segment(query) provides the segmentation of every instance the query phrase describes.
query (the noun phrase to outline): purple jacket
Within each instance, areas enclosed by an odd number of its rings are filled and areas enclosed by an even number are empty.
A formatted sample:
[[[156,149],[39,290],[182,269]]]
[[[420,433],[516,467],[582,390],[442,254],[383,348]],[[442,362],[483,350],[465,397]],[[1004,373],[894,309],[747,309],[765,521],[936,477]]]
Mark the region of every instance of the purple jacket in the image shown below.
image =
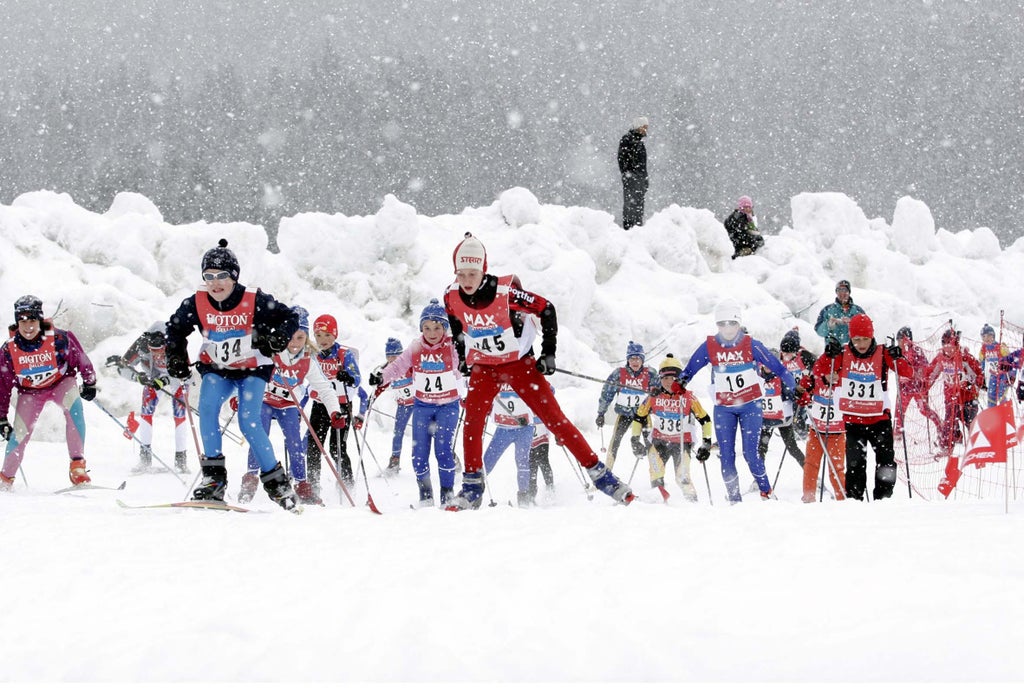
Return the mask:
[[[55,381],[80,373],[83,383],[94,385],[97,379],[95,369],[80,343],[72,332],[59,329],[53,329],[54,342],[60,376]],[[14,388],[18,387],[20,394],[21,388],[16,377],[9,348],[10,340],[3,345],[0,355],[0,414],[6,415]],[[15,327],[12,333],[12,338],[20,349],[32,352],[42,346],[43,340],[42,333],[33,341],[24,340]]]

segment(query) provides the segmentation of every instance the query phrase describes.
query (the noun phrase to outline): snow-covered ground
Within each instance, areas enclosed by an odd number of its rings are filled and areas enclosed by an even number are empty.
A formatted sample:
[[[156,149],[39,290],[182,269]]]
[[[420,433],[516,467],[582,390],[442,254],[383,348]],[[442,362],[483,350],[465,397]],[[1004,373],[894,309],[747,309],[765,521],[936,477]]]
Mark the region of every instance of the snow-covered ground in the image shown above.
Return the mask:
[[[54,407],[45,411],[13,493],[0,495],[4,542],[1,680],[10,681],[963,681],[1020,681],[1024,673],[1013,653],[1023,642],[1021,503],[910,499],[903,488],[889,502],[801,504],[798,465],[786,458],[777,485],[778,500],[727,507],[715,460],[709,461],[710,505],[703,472],[694,464],[701,504],[659,503],[641,466],[631,481],[641,500],[624,508],[599,495],[590,501],[562,449],[551,447],[557,490],[540,509],[516,510],[513,460],[504,456],[489,484],[495,507],[461,514],[407,508],[416,496],[406,447],[402,475],[386,482],[367,453],[370,491],[383,516],[368,511],[361,479],[354,509],[327,490],[328,505],[293,517],[258,494],[251,514],[118,508],[115,498],[138,505],[182,499],[189,490],[174,474],[129,475],[136,451],[95,404],[87,404],[87,457],[94,483],[127,487],[53,496],[67,484],[62,418]],[[1003,249],[987,228],[953,233],[935,228],[927,206],[904,197],[889,220],[866,218],[852,199],[840,194],[803,194],[792,199],[793,226],[770,238],[760,255],[735,261],[723,228],[709,211],[671,206],[627,234],[603,211],[542,205],[525,189],[511,189],[491,206],[427,218],[391,196],[373,217],[303,214],[282,222],[278,254],[267,253],[264,229],[244,224],[168,226],[145,198],[122,193],[103,216],[86,212],[65,196],[38,191],[0,207],[0,309],[25,292],[40,295],[59,326],[77,332],[96,364],[125,349],[147,324],[166,317],[198,283],[200,257],[223,235],[241,259],[241,281],[317,313],[337,315],[343,341],[360,348],[364,373],[381,362],[387,336],[411,340],[419,310],[451,280],[451,251],[466,230],[476,233],[488,248],[491,273],[513,272],[559,307],[559,367],[602,378],[622,359],[629,339],[646,344],[653,366],[668,352],[685,358],[712,329],[713,305],[727,295],[741,301],[750,333],[773,346],[790,327],[799,325],[806,347],[822,351],[812,323],[840,277],[853,282],[853,298],[872,315],[879,339],[905,324],[929,333],[951,318],[967,334],[1000,317],[1024,323],[1024,303],[1012,298],[1011,278],[1024,268],[1024,242]],[[599,385],[558,374],[551,379],[566,410],[599,449],[605,441],[593,424]],[[102,370],[98,401],[122,420],[136,406],[139,387]],[[390,451],[389,418],[371,419],[366,441],[382,464]],[[154,450],[169,463],[173,453],[168,405],[160,404]],[[234,495],[244,460],[243,446],[226,447]],[[634,460],[623,448],[615,472],[628,478]],[[782,451],[777,440],[766,463],[773,479]]]

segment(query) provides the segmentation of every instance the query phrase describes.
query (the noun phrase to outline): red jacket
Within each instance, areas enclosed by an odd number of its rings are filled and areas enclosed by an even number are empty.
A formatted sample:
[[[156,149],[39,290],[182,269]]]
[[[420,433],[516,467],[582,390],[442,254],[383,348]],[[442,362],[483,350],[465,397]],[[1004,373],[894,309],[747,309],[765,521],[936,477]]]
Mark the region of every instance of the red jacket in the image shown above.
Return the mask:
[[[960,403],[965,404],[977,400],[980,388],[984,386],[984,371],[979,361],[964,348],[943,347],[924,371],[925,386],[929,389],[941,375],[944,385],[943,391],[946,404]]]

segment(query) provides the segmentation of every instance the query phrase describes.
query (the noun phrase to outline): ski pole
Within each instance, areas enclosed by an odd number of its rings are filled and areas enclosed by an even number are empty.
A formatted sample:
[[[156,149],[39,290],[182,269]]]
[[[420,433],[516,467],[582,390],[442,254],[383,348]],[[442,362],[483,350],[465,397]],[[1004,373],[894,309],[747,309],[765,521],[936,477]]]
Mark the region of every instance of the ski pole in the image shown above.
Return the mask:
[[[603,425],[599,427],[600,435],[601,445],[600,449],[602,453],[606,453],[606,448],[605,441],[603,433]]]
[[[632,480],[638,467],[640,461],[643,457],[639,454],[636,454],[636,460],[634,465],[627,483],[631,485]]]
[[[351,506],[355,506],[354,500],[342,480],[338,471],[333,462],[333,458],[325,449],[321,441],[313,427],[307,415],[299,402],[294,390],[289,389],[289,393],[310,433],[322,456],[326,458],[326,462],[337,480],[338,484],[344,495],[348,500]]]
[[[232,431],[228,430],[227,423],[221,427],[221,434],[236,442],[240,445],[244,445],[245,441],[243,437]],[[176,400],[174,394],[162,387],[159,387],[158,390],[163,393]],[[198,410],[190,405],[186,397],[185,403],[193,413],[198,413]],[[187,384],[183,382],[182,385]],[[228,422],[230,424],[230,417]]]
[[[200,445],[199,438],[196,429],[192,405],[186,402],[185,406],[190,427],[197,453],[197,456],[200,463],[200,470],[196,474],[183,500],[188,500],[192,494],[199,477],[202,473],[202,461],[206,457]]]
[[[26,475],[22,466],[20,464],[19,467],[19,472],[21,476],[26,488],[30,487],[29,486]]]
[[[131,436],[129,437],[143,447],[143,444],[133,432],[97,400],[93,399],[92,403],[97,407],[120,427],[126,436]],[[162,460],[151,450],[150,453],[153,458],[177,478],[184,486],[185,482],[177,472],[172,470],[169,465]]]
[[[357,451],[359,458],[359,467],[364,479],[364,483],[367,493],[367,502],[366,504],[372,512],[380,515],[381,513],[377,508],[372,498],[364,465],[361,442],[360,444],[358,433],[354,433],[353,436],[356,443]]]
[[[709,499],[709,505],[713,507],[713,500],[711,491],[709,478],[705,460],[699,462],[702,466],[705,477],[707,490]]]
[[[826,469],[825,461],[829,460],[825,454],[824,456],[824,447],[821,443],[821,437],[816,435],[816,437],[823,450],[822,463],[819,480],[820,480],[819,491],[819,503],[823,502],[823,496],[825,487],[824,484]],[[815,428],[813,431],[817,432]]]
[[[573,468],[573,473],[581,483],[587,497],[588,501],[592,501],[594,497],[592,493],[592,485],[589,484],[583,476],[583,469],[569,454],[564,445],[559,445],[563,451],[566,458]]]
[[[782,467],[786,456],[788,452],[788,446],[784,445],[784,449],[780,459],[780,463],[774,480],[772,484],[772,491],[775,492],[775,487],[780,476]]]

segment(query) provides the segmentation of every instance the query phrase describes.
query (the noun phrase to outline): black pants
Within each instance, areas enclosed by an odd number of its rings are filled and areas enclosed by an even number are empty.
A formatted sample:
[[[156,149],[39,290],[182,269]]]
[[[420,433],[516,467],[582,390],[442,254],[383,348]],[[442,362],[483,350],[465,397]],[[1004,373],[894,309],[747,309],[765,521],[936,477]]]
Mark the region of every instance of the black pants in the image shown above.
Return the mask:
[[[537,484],[538,472],[542,474],[546,486],[549,488],[553,487],[553,473],[550,465],[549,454],[549,443],[543,443],[531,448],[529,456],[529,492],[531,496],[536,496],[537,492]]]
[[[871,445],[874,451],[876,465],[873,498],[877,500],[891,497],[896,480],[897,471],[893,440],[893,430],[891,420],[887,419],[871,424],[846,423],[846,493],[848,498],[863,500],[866,484],[867,446]]]
[[[643,225],[644,211],[644,198],[646,191],[646,183],[639,180],[631,179],[623,181],[623,193],[624,197],[623,210],[623,229],[628,230],[634,226]]]
[[[633,420],[632,415],[627,416],[616,414],[616,420],[608,450],[606,464],[609,470],[613,469],[616,459],[618,449],[625,434],[631,427]]]
[[[759,440],[758,450],[763,462],[766,457],[768,447],[773,431],[777,429],[789,454],[797,461],[801,468],[804,466],[805,456],[799,445],[793,425],[779,426],[773,426],[763,425]]]
[[[343,404],[341,409],[347,420],[346,427],[339,431],[331,428],[330,416],[324,404],[314,402],[310,415],[310,422],[316,435],[329,451],[337,467],[342,480],[348,485],[352,485],[354,481],[351,462],[346,449],[348,430],[352,417],[350,404]],[[320,450],[314,438],[310,435],[307,442],[307,477],[316,490],[320,487],[322,460]],[[327,444],[329,436],[329,447]]]

